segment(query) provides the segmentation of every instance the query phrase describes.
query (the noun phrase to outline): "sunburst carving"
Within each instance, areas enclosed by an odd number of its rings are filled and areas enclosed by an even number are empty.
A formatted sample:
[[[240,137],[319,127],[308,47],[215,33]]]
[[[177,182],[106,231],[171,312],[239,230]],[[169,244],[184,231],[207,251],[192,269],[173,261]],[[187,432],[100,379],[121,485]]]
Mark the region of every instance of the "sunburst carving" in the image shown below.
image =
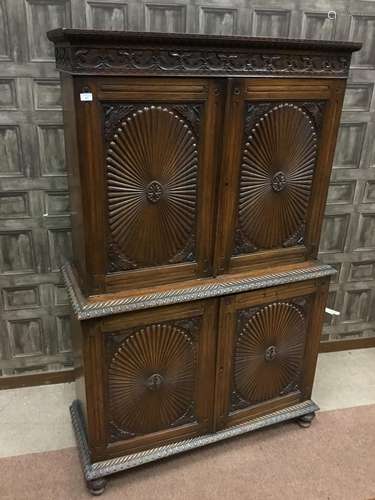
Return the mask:
[[[234,370],[234,388],[239,398],[250,405],[276,397],[292,388],[298,381],[303,357],[305,333],[305,323],[303,314],[297,306],[291,303],[277,302],[263,307],[247,320],[239,333],[235,351]]]
[[[151,266],[182,261],[191,250],[195,223],[197,184],[198,152],[196,138],[187,123],[173,111],[161,106],[144,106],[121,123],[109,144],[107,159],[109,226],[114,245],[128,261],[133,264],[128,267]]]
[[[281,246],[292,237],[305,222],[317,153],[317,138],[314,125],[307,113],[299,106],[292,104],[279,104],[264,114],[253,127],[244,148],[241,170],[239,208],[239,230],[247,245],[256,248],[268,249]]]
[[[113,422],[117,428],[128,434],[141,434],[153,432],[173,426],[176,421],[180,421],[192,408],[194,396],[195,374],[195,349],[193,341],[187,331],[170,323],[149,325],[128,336],[113,356],[109,368],[109,394],[111,417]]]

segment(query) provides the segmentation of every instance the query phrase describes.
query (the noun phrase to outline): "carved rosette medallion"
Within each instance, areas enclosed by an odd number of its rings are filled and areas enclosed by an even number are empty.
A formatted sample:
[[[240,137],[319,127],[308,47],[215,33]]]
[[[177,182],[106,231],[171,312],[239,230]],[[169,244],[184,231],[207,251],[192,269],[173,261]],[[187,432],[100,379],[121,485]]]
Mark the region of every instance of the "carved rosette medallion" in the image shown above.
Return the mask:
[[[273,176],[271,182],[271,184],[273,191],[277,192],[281,192],[287,185],[287,180],[286,175],[281,171],[277,171]]]
[[[269,249],[304,243],[300,235],[304,228],[311,191],[313,175],[317,156],[317,143],[316,122],[301,106],[290,103],[280,103],[267,108],[262,103],[258,105],[249,105],[247,121],[254,116],[251,127],[246,133],[241,166],[237,228],[235,254],[263,249]]]
[[[265,356],[264,356],[266,361],[271,361],[275,359],[277,355],[277,350],[276,346],[272,345],[268,347],[265,352]]]
[[[162,196],[163,192],[163,188],[161,184],[157,181],[152,181],[147,185],[146,190],[146,196],[148,200],[152,203],[157,203],[160,199]]]
[[[191,417],[193,409],[196,369],[196,350],[192,333],[188,325],[184,326],[172,323],[157,323],[140,328],[125,337],[113,351],[109,362],[108,381],[110,416],[112,426],[120,436],[126,437],[154,432],[172,427],[187,420]]]
[[[305,323],[303,307],[293,303],[285,302],[275,302],[245,314],[245,320],[239,322],[239,328],[234,357],[233,390],[238,406],[242,407],[268,400],[291,391],[297,388],[302,366],[305,338]]]
[[[164,381],[164,377],[161,375],[157,373],[155,373],[148,378],[145,383],[147,388],[154,391],[160,389]]]
[[[135,112],[131,112],[123,119],[109,138],[106,162],[107,172],[107,188],[110,240],[110,254],[111,270],[155,266],[189,260],[193,260],[193,255],[196,213],[198,173],[198,154],[197,139],[192,128],[179,114],[165,106],[140,106]],[[116,109],[113,105],[111,110],[107,110],[106,123],[110,123],[110,112],[117,116]]]

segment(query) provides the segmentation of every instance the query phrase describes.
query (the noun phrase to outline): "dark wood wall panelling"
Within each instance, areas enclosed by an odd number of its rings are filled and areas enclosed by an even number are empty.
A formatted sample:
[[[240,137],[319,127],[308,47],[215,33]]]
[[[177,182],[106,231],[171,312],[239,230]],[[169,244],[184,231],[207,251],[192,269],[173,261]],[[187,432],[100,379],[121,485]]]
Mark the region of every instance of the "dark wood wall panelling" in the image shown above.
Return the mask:
[[[375,77],[375,3],[351,0],[314,2],[310,0],[293,1],[269,0],[258,2],[246,0],[201,2],[189,1],[53,0],[0,0],[0,171],[1,183],[0,206],[0,274],[1,299],[0,376],[44,373],[47,381],[51,378],[49,372],[64,370],[72,364],[69,311],[68,302],[59,271],[63,259],[71,254],[69,203],[64,156],[60,83],[55,67],[53,48],[45,35],[46,31],[60,26],[103,29],[189,32],[297,37],[364,41],[364,48],[354,56],[344,106],[320,249],[320,259],[336,266],[339,272],[331,287],[329,305],[342,312],[340,317],[328,317],[323,337],[336,350],[340,344],[344,348],[353,347],[352,338],[361,346],[373,345],[375,334],[375,258],[375,149],[373,140],[375,124],[375,102],[373,89]],[[327,10],[336,10],[337,16],[332,21],[327,18]]]

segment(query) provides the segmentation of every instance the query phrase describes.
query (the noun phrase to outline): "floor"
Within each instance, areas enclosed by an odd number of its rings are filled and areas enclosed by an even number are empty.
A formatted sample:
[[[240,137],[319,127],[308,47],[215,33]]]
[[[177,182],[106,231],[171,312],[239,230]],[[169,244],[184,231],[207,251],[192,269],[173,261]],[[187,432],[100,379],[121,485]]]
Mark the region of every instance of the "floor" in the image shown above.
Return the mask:
[[[337,410],[319,412],[310,429],[303,429],[291,422],[278,425],[168,459],[113,476],[109,480],[102,500],[302,500],[375,500],[375,435],[374,430],[375,404]],[[1,500],[93,500],[83,480],[76,448],[66,448],[61,450],[15,456],[0,459]]]
[[[0,391],[0,457],[21,455],[29,453],[68,448],[75,445],[69,417],[68,406],[74,398],[74,384],[59,384],[53,385]],[[375,348],[350,351],[320,354],[313,394],[313,398],[319,405],[322,411],[365,405],[375,404]]]
[[[375,403],[375,348],[369,349],[361,349],[350,351],[337,352],[320,354],[319,356],[312,398],[320,407],[322,411],[366,405]]]

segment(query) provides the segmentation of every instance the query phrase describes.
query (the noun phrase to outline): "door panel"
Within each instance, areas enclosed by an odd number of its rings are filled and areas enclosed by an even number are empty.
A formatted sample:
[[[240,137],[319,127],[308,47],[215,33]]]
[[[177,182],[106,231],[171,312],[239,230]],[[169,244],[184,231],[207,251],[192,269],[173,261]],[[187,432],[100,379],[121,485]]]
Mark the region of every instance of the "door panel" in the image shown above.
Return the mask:
[[[306,83],[301,80],[260,79],[254,80],[245,79],[241,81],[232,80],[226,112],[233,127],[228,133],[223,158],[221,194],[216,252],[216,269],[218,273],[260,266],[275,262],[293,262],[316,256],[333,154],[343,90],[341,82],[317,80]]]
[[[216,324],[217,302],[216,299],[162,308],[104,319],[101,323],[98,333],[104,360],[103,373],[103,398],[104,402],[102,444],[99,454],[106,456],[124,451],[129,452],[205,433],[212,427],[216,346]]]
[[[92,212],[87,245],[95,244],[97,256],[88,254],[90,271],[95,277],[91,287],[100,291],[112,291],[132,287],[158,284],[207,275],[212,272],[213,220],[216,168],[215,130],[218,124],[221,83],[198,79],[175,79],[97,78],[88,85],[82,78],[77,85],[77,92],[85,87],[93,93],[95,100],[89,104],[92,108],[90,117],[81,119],[86,136],[85,144],[88,149],[93,148],[94,175],[96,181],[85,194],[87,211]],[[81,161],[82,173],[89,175],[90,166]],[[87,103],[78,103],[82,109],[87,109]]]
[[[318,287],[311,281],[302,284],[282,286],[229,297],[221,300],[216,388],[216,427],[220,428],[237,424],[310,397],[311,393],[312,378],[315,368],[321,324],[328,284],[322,283]],[[314,318],[313,325],[310,318]]]

